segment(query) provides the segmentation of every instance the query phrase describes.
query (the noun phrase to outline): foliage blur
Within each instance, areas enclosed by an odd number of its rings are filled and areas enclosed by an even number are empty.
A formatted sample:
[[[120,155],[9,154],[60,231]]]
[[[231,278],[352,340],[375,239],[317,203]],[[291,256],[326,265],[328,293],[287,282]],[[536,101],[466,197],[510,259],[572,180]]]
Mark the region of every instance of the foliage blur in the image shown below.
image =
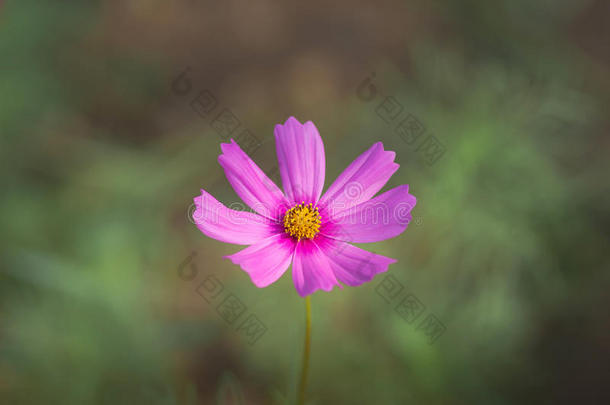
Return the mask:
[[[266,172],[275,168],[273,127],[291,115],[315,122],[324,140],[327,158],[326,186],[358,155],[377,140],[395,152],[401,167],[385,188],[407,183],[418,200],[413,222],[402,236],[365,247],[399,260],[388,272],[426,307],[421,318],[409,324],[378,292],[386,273],[364,286],[313,294],[313,338],[309,404],[610,403],[609,187],[610,9],[608,1],[456,1],[305,2],[160,0],[56,1],[6,0],[0,7],[0,152],[2,166],[0,290],[0,402],[4,404],[238,404],[284,404],[293,400],[302,347],[304,304],[293,288],[290,271],[269,288],[257,289],[245,273],[222,257],[241,248],[205,238],[189,220],[189,205],[203,187],[227,205],[238,201],[216,160],[223,140],[210,123],[226,107],[262,142],[252,156]],[[433,165],[379,116],[379,105],[390,96],[443,144],[446,151]],[[254,344],[218,311],[219,301],[205,300],[198,288],[208,276],[213,276],[268,328]],[[429,313],[437,317],[447,329],[433,344],[417,325]],[[192,100],[205,89],[218,100],[214,114],[203,116],[193,109]],[[188,68],[189,88],[177,92],[171,83]],[[356,90],[368,78],[373,97],[362,97]]]

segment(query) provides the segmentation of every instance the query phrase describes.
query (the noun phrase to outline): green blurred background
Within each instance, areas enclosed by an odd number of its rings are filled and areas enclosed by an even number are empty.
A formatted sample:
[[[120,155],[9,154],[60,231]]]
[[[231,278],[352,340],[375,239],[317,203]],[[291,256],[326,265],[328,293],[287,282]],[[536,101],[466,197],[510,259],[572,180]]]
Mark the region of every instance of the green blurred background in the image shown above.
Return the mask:
[[[407,183],[418,200],[412,223],[402,236],[365,247],[399,260],[387,272],[426,307],[419,320],[408,322],[378,293],[386,273],[364,286],[313,294],[313,345],[308,396],[310,404],[409,404],[610,403],[609,187],[610,7],[608,1],[400,1],[272,2],[177,0],[53,1],[6,0],[0,7],[0,157],[2,161],[0,211],[0,404],[285,404],[293,400],[302,347],[304,304],[294,289],[289,272],[267,289],[257,289],[242,270],[221,257],[241,248],[206,238],[188,218],[192,199],[203,187],[227,205],[239,201],[217,162],[222,140],[211,122],[226,107],[262,142],[252,157],[268,173],[275,167],[273,127],[291,115],[315,122],[324,140],[327,158],[326,187],[360,153],[378,140],[395,152],[401,167],[385,188]],[[405,142],[379,115],[378,106],[390,95],[410,114],[443,145],[445,153],[432,165],[423,152]],[[266,326],[266,332],[254,343],[218,312],[219,300],[231,293]],[[218,100],[214,112],[202,117],[190,102],[206,88]],[[208,303],[197,290],[209,275],[224,284],[222,295]],[[444,333],[433,342],[417,325],[430,313],[444,325]],[[188,68],[189,86],[177,92],[171,83]],[[372,91],[364,98],[357,88],[369,77]]]

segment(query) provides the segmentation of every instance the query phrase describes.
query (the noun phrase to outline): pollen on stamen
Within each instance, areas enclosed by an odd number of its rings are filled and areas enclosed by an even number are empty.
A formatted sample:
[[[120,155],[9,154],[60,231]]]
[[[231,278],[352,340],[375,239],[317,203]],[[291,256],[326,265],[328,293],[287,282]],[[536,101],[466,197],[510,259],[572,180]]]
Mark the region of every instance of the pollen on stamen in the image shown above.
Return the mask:
[[[301,203],[293,207],[285,213],[283,223],[285,232],[294,238],[300,241],[302,239],[313,239],[318,234],[321,223],[321,217],[317,207],[314,207],[311,203],[305,204],[303,200]]]

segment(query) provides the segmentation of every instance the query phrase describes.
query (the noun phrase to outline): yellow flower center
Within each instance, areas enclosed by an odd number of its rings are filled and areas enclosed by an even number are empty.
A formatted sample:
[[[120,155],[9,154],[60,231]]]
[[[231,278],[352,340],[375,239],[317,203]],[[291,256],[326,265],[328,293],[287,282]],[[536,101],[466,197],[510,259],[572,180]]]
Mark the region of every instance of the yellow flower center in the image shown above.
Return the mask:
[[[301,204],[298,204],[286,212],[283,221],[285,232],[294,238],[300,240],[304,238],[312,239],[319,231],[321,221],[321,217],[317,208],[313,207],[311,203],[305,205],[303,201]]]

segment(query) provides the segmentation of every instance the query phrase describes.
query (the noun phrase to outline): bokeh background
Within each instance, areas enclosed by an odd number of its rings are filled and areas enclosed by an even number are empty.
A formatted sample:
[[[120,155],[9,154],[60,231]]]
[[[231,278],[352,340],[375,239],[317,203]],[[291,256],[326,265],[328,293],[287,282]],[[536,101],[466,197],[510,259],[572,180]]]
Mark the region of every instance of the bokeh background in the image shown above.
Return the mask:
[[[223,139],[211,122],[226,107],[261,143],[251,156],[272,178],[275,165],[273,127],[291,115],[315,122],[324,140],[327,158],[326,186],[358,155],[377,140],[395,152],[401,167],[384,189],[407,183],[418,200],[409,229],[398,238],[366,246],[399,261],[366,286],[313,294],[313,337],[308,404],[413,404],[610,403],[609,208],[610,3],[602,0],[396,1],[275,2],[177,0],[55,1],[6,0],[0,7],[0,159],[2,163],[0,210],[0,404],[285,404],[293,401],[302,347],[305,303],[295,292],[289,273],[267,289],[256,289],[244,272],[221,257],[240,249],[205,237],[189,219],[191,200],[203,187],[227,205],[238,201],[217,161]],[[399,135],[395,127],[408,115],[440,143],[445,152],[435,160]],[[426,308],[417,320],[402,318],[397,301],[387,302],[380,294],[387,273]],[[218,306],[231,293],[246,309],[240,320],[229,323]],[[267,329],[255,342],[238,325],[252,313]],[[217,100],[214,111],[203,115],[192,102],[205,89]],[[400,105],[398,119],[386,123],[379,107],[389,97]],[[431,337],[419,324],[432,314],[445,332]],[[212,278],[224,287],[213,300],[200,289]],[[186,81],[174,86],[177,76],[186,72]]]

